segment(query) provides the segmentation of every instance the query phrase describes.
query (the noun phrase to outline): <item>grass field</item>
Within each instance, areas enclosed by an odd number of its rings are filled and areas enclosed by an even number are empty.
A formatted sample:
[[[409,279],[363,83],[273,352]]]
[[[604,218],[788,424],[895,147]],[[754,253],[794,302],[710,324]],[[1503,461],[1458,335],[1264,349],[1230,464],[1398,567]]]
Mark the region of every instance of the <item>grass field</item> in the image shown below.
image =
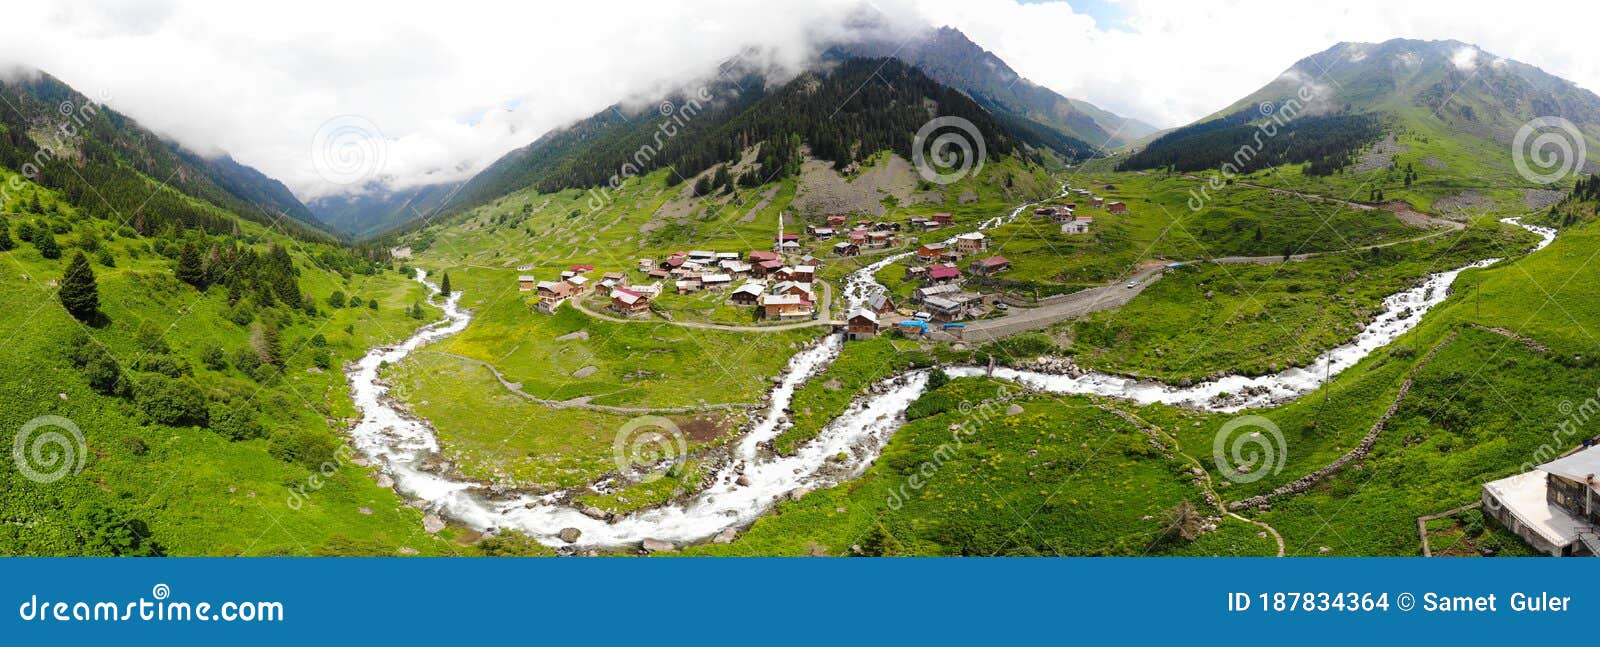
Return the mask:
[[[240,240],[288,245],[300,273],[300,285],[319,305],[319,313],[230,305],[223,288],[200,292],[172,277],[174,260],[158,253],[164,239],[137,237],[116,222],[85,217],[50,192],[33,187],[54,212],[4,216],[3,225],[14,231],[22,220],[49,225],[65,250],[60,260],[48,259],[28,243],[0,255],[0,299],[16,305],[0,317],[0,355],[17,377],[0,383],[0,424],[14,430],[40,415],[70,418],[83,435],[83,472],[44,484],[24,479],[8,459],[0,470],[0,553],[30,555],[160,553],[177,555],[449,554],[461,549],[421,530],[421,515],[388,490],[376,487],[367,467],[339,457],[344,421],[354,414],[339,365],[360,356],[371,345],[401,338],[419,323],[404,313],[423,291],[396,271],[345,274],[336,247],[295,241],[256,225],[241,222]],[[130,383],[192,384],[209,412],[207,425],[164,424],[149,417],[136,398],[108,397],[94,391],[70,358],[84,346],[101,349],[117,361]],[[68,259],[81,248],[93,257],[105,326],[87,327],[66,315],[54,292]],[[250,348],[251,323],[272,316],[280,329],[283,370],[253,371],[237,359]],[[331,308],[325,301],[335,290],[363,298],[361,307]]]

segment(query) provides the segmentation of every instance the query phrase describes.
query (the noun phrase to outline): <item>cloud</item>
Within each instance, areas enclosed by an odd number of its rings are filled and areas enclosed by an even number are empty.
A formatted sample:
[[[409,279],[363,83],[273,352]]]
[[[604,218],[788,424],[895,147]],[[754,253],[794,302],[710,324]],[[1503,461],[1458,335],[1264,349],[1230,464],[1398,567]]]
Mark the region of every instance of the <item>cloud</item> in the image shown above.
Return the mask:
[[[7,9],[7,37],[0,44],[0,67],[24,65],[43,69],[196,150],[210,154],[225,152],[282,180],[305,199],[353,189],[321,178],[313,161],[313,140],[326,121],[355,114],[375,124],[388,138],[380,177],[395,187],[465,179],[513,148],[628,96],[637,100],[687,82],[753,45],[766,64],[794,67],[804,62],[818,40],[835,34],[868,6],[897,25],[953,25],[1040,85],[1161,126],[1177,125],[1210,113],[1270,82],[1296,61],[1340,41],[1379,41],[1394,37],[1453,38],[1541,67],[1590,88],[1600,87],[1600,59],[1587,55],[1567,31],[1571,24],[1590,24],[1600,11],[1582,3],[1511,12],[1483,1],[1395,3],[1361,0],[1339,6],[1299,5],[1289,14],[1279,1],[1239,0],[1223,5],[1172,0],[1124,0],[1113,27],[1065,3],[992,0],[808,0],[775,5],[763,0],[593,0],[575,3],[426,2],[406,0],[378,5],[304,0],[247,3],[192,0],[83,0],[71,3],[19,3]]]

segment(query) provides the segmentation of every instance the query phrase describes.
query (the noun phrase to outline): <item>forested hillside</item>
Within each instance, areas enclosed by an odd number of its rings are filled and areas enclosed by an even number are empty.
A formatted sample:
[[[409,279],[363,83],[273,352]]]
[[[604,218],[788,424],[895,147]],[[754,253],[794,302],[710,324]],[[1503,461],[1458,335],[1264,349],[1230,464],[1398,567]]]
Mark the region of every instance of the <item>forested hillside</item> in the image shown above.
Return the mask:
[[[798,172],[801,146],[841,171],[885,149],[909,158],[916,132],[934,116],[955,116],[973,122],[993,157],[1024,149],[1053,150],[1057,156],[1074,159],[1091,153],[1081,142],[1033,123],[998,119],[965,94],[942,84],[897,59],[850,59],[838,61],[825,71],[804,74],[776,88],[766,88],[766,79],[753,73],[734,76],[732,70],[705,87],[669,97],[637,113],[617,105],[510,154],[471,180],[447,210],[457,212],[528,186],[543,192],[603,186],[625,171],[641,175],[660,168],[673,168],[674,182],[693,177],[719,164],[737,161],[745,149],[760,147],[757,165],[735,180],[749,187],[781,179]]]
[[[232,231],[236,218],[221,216],[200,203],[209,203],[241,218],[273,226],[301,238],[325,238],[329,235],[283,185],[226,157],[212,160],[186,150],[44,73],[22,73],[18,79],[0,80],[0,96],[5,106],[0,112],[0,165],[61,194],[67,202],[84,206],[94,217],[125,217],[140,234],[155,233],[167,227],[203,229],[213,233]],[[150,182],[166,186],[170,190],[150,191]]]
[[[349,552],[392,554],[413,534],[420,515],[374,484],[353,461],[339,433],[352,412],[340,367],[376,344],[395,340],[424,321],[423,291],[379,250],[340,246],[325,235],[264,206],[282,186],[227,160],[216,166],[173,149],[127,118],[99,107],[58,144],[51,136],[56,106],[83,96],[46,76],[0,88],[12,105],[0,109],[0,182],[8,198],[0,218],[0,299],[13,306],[0,313],[0,359],[12,372],[0,385],[0,426],[16,433],[19,452],[0,464],[0,555],[296,554]],[[412,550],[435,552],[431,537],[411,539]]]

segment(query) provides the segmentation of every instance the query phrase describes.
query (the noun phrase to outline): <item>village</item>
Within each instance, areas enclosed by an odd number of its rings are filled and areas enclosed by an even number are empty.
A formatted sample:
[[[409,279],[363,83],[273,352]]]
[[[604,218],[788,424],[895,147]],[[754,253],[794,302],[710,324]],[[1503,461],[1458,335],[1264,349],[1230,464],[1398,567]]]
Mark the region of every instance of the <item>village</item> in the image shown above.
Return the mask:
[[[750,312],[751,325],[740,329],[806,323],[829,327],[849,340],[865,340],[890,331],[909,338],[961,339],[967,321],[1004,314],[1009,308],[1001,294],[981,291],[968,284],[968,278],[993,279],[1011,270],[1012,261],[994,252],[992,239],[981,231],[968,231],[947,237],[941,232],[962,229],[954,214],[942,212],[895,222],[834,214],[808,218],[802,233],[785,233],[782,216],[771,248],[741,251],[677,250],[661,258],[637,258],[633,267],[599,269],[591,264],[574,264],[548,279],[525,273],[517,277],[520,292],[533,293],[528,305],[535,313],[552,314],[569,301],[583,309],[595,305],[609,316],[627,319],[672,318],[662,305],[665,295],[721,295],[721,305]],[[852,310],[835,319],[825,294],[831,289],[819,275],[826,264],[864,259],[898,252],[906,257],[904,280],[916,286],[905,303],[897,303],[893,295],[880,291]],[[1095,223],[1094,217],[1079,214],[1080,202],[1063,202],[1035,208],[1032,217],[1059,225],[1061,235],[1088,235]],[[1108,202],[1087,189],[1071,189],[1065,195],[1081,198],[1082,207],[1117,214],[1129,213],[1124,202]],[[518,271],[530,272],[534,267],[524,264]]]

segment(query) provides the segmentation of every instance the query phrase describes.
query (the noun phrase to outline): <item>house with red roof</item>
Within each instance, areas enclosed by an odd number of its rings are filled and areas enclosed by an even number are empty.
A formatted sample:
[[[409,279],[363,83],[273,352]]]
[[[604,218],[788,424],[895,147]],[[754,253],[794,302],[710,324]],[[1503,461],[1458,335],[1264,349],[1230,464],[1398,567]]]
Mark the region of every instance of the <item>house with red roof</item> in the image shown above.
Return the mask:
[[[990,276],[1008,270],[1011,266],[1010,261],[1002,256],[992,256],[972,262],[968,268],[973,274],[981,276]]]

